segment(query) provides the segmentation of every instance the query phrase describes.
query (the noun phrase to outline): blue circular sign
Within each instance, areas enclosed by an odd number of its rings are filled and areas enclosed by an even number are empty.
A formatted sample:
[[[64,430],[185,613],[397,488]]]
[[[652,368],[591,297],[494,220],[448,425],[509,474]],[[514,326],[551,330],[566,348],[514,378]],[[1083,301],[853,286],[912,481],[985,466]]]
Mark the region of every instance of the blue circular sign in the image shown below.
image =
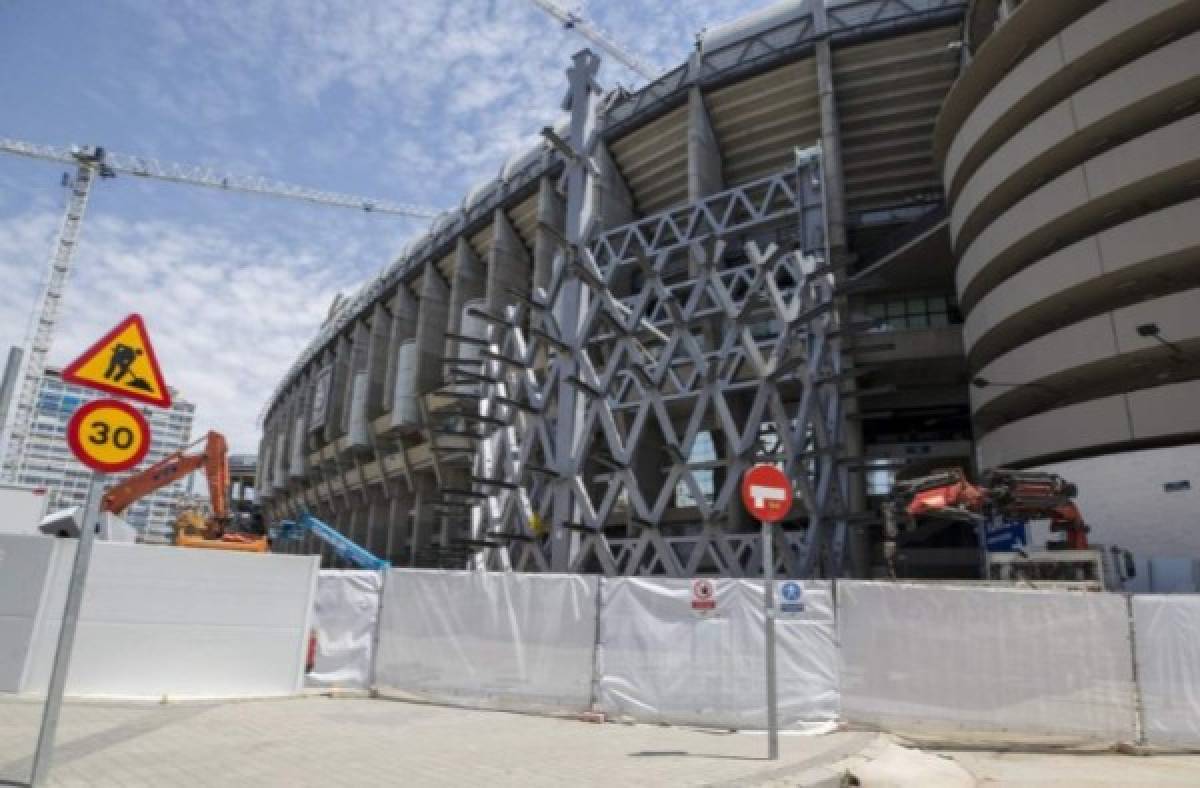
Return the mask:
[[[799,601],[802,595],[802,590],[800,584],[794,581],[788,581],[782,584],[780,591],[783,600],[790,602],[795,602]]]

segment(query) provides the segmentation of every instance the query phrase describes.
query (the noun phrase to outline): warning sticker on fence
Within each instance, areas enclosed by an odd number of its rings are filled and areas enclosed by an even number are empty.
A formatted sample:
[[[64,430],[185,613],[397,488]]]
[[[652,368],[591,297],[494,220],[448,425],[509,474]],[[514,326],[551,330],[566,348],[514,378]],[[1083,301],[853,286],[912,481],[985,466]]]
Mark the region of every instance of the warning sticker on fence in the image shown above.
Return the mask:
[[[715,586],[712,580],[705,578],[700,578],[692,582],[691,606],[692,610],[703,615],[710,615],[716,612]]]

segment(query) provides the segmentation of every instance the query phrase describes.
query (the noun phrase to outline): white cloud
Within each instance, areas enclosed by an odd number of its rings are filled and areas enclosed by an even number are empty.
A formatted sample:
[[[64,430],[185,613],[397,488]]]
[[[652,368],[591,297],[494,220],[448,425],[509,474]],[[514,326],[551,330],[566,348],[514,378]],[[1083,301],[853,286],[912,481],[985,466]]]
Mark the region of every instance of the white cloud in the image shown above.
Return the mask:
[[[51,364],[62,366],[130,311],[141,313],[146,321],[167,381],[186,399],[197,404],[196,435],[212,427],[226,434],[235,451],[256,451],[258,430],[255,420],[261,405],[307,341],[316,332],[336,291],[357,288],[366,274],[360,267],[327,265],[324,261],[335,256],[339,243],[325,237],[303,247],[270,240],[253,242],[220,228],[160,221],[133,221],[102,215],[89,218],[62,310],[58,332],[50,357]],[[0,341],[19,344],[58,221],[53,213],[41,212],[0,220],[0,269],[8,273],[7,286],[0,294]]]
[[[536,130],[557,117],[570,54],[588,44],[524,0],[175,0],[127,0],[121,32],[143,67],[90,71],[89,91],[120,98],[95,107],[129,115],[124,137],[109,141],[113,148],[153,155],[185,148],[188,161],[217,163],[231,171],[260,172],[328,188],[442,206],[457,204],[472,185],[494,176],[508,157],[532,143]],[[360,218],[312,207],[264,208],[262,199],[196,195],[200,190],[135,184],[109,202],[127,179],[103,186],[104,200],[89,214],[52,359],[61,363],[130,310],[144,313],[169,381],[198,405],[197,433],[211,426],[228,434],[236,451],[255,450],[259,407],[320,324],[335,290],[350,292],[370,274],[386,266],[415,224],[368,225]],[[0,295],[0,342],[20,343],[59,217],[32,180],[18,194],[0,172],[0,269],[7,283]],[[694,32],[762,4],[743,0],[593,2],[583,9],[617,40],[658,67],[670,67],[688,57]],[[625,69],[609,66],[601,76],[607,82],[635,80]],[[48,101],[43,122],[55,129],[59,110]]]

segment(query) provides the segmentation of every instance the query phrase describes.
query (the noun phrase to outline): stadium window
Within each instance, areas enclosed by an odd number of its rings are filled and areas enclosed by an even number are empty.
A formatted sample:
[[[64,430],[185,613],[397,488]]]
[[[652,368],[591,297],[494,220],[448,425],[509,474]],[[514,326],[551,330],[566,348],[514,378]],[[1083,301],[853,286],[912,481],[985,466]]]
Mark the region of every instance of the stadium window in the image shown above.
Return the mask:
[[[942,327],[963,322],[952,297],[944,295],[929,295],[900,298],[879,299],[867,300],[866,311],[868,317],[879,323],[870,330],[876,332],[888,332]]]

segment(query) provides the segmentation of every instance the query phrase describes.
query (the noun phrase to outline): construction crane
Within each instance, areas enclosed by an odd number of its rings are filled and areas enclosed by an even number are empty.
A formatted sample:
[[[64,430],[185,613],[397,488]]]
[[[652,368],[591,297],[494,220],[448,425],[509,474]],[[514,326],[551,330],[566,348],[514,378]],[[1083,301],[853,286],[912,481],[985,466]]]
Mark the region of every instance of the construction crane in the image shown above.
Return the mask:
[[[76,168],[74,177],[64,176],[64,184],[70,188],[66,209],[51,256],[46,277],[34,309],[24,346],[24,359],[17,353],[10,353],[5,381],[17,381],[16,403],[6,441],[0,442],[0,479],[15,480],[24,446],[29,433],[34,405],[55,331],[62,298],[91,190],[98,178],[112,178],[122,174],[224,190],[304,201],[321,205],[355,209],[373,213],[428,219],[435,218],[437,211],[419,206],[312,189],[255,176],[246,176],[222,173],[210,167],[172,163],[153,158],[113,153],[96,146],[53,147],[0,137],[0,152],[72,165]],[[0,391],[0,434],[10,423],[9,407],[13,391]]]
[[[531,0],[535,5],[562,23],[564,29],[576,31],[632,71],[648,81],[655,79],[657,75],[656,70],[603,32],[578,12],[566,9],[551,0]]]

